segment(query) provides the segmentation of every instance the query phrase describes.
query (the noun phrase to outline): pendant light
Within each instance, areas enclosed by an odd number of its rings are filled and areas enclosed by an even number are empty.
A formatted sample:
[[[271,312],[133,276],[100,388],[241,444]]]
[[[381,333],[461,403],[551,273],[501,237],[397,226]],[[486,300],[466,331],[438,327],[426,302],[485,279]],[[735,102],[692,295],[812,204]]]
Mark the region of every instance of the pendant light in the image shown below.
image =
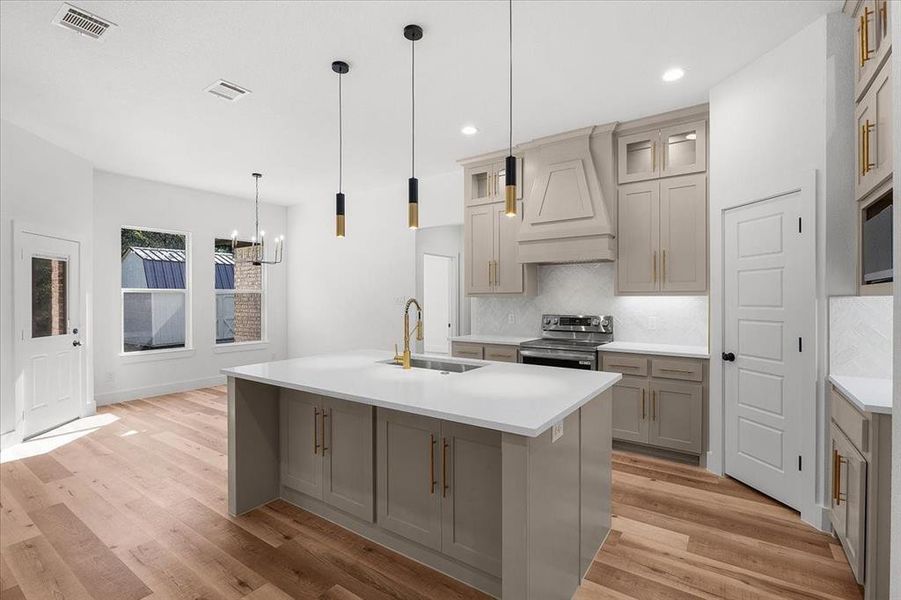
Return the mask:
[[[404,37],[411,41],[411,176],[408,181],[408,228],[417,229],[419,225],[418,200],[418,180],[415,176],[415,42],[423,38],[423,30],[419,25],[411,24],[404,27]]]
[[[517,195],[516,184],[517,175],[516,170],[516,159],[513,155],[512,148],[512,134],[513,86],[513,70],[512,47],[513,32],[512,17],[512,0],[509,0],[509,150],[508,155],[505,160],[505,214],[509,217],[514,217],[517,213],[516,199]]]
[[[262,174],[258,173],[252,173],[255,183],[255,226],[254,235],[251,239],[251,250],[247,255],[243,254],[239,257],[237,251],[239,247],[238,238],[238,231],[234,230],[232,234],[232,252],[235,263],[249,263],[258,266],[265,264],[277,264],[282,262],[284,235],[275,238],[275,247],[273,256],[266,256],[265,232],[260,230],[259,209],[259,184]]]
[[[342,75],[349,73],[349,65],[343,61],[334,61],[331,65],[332,70],[338,74],[338,111],[339,133],[339,150],[338,191],[336,194],[336,237],[341,238],[345,237],[345,196],[343,192],[343,124],[342,97]]]

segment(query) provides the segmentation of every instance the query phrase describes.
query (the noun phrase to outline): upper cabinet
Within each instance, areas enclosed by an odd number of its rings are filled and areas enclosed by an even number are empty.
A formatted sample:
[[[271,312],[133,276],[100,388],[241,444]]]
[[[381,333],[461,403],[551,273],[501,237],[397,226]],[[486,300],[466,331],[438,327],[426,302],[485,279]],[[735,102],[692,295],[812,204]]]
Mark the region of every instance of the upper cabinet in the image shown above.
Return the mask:
[[[473,165],[466,167],[464,171],[465,205],[469,206],[501,201],[505,200],[505,181],[506,173],[504,160],[502,159]],[[517,157],[517,199],[522,200],[522,159]]]
[[[878,185],[892,175],[892,134],[893,122],[892,118],[891,69],[888,63],[879,72],[856,107],[857,161],[855,183],[855,195],[858,200],[862,199]]]
[[[619,184],[706,171],[706,121],[701,120],[627,135],[619,136],[617,143],[618,182]]]
[[[853,14],[856,29],[855,38],[855,99],[859,100],[866,91],[878,71],[890,53],[891,47],[891,11],[895,8],[889,0],[860,0],[856,5]]]

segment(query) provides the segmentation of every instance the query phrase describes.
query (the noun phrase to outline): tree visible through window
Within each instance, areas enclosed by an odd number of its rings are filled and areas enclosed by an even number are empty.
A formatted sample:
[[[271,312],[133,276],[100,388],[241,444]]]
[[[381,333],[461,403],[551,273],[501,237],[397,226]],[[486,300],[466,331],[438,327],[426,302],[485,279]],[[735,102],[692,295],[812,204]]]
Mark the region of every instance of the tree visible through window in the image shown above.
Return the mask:
[[[216,344],[262,341],[263,337],[263,278],[262,267],[243,260],[250,257],[251,245],[247,242],[239,242],[233,253],[231,240],[215,239],[214,258],[216,301]]]
[[[177,233],[139,229],[122,228],[121,233],[121,275],[123,318],[123,352],[131,352],[185,348],[188,336],[186,312],[188,308],[187,235]]]

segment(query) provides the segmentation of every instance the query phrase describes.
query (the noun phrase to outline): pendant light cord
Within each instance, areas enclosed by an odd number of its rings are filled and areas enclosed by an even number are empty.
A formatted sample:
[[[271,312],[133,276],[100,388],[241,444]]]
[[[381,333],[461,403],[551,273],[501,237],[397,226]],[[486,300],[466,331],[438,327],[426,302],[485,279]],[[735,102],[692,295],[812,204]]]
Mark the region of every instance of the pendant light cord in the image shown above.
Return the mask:
[[[338,189],[339,193],[343,191],[342,183],[343,185],[343,114],[342,107],[343,103],[342,96],[342,74],[339,72],[338,83],[339,113],[339,182]]]
[[[512,0],[509,0],[509,154],[512,155],[512,121],[513,99],[513,68],[512,45],[513,34],[512,13]]]
[[[259,177],[255,177],[255,234],[258,239],[257,240],[258,244],[260,242],[259,237],[259,231],[260,233],[259,224]]]
[[[415,177],[415,40],[411,40],[411,177]]]

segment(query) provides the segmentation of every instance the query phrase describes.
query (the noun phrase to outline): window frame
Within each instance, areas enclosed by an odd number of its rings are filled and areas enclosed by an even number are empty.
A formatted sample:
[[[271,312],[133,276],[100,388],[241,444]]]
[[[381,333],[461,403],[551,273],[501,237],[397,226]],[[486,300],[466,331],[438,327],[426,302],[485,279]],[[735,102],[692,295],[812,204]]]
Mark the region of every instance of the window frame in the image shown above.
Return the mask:
[[[194,351],[193,338],[193,294],[192,241],[190,232],[180,230],[155,227],[120,225],[118,242],[121,246],[121,239],[122,231],[127,229],[179,235],[185,237],[185,289],[157,288],[123,288],[122,283],[122,276],[121,255],[118,260],[119,284],[119,356],[146,360],[172,358],[193,355]],[[184,346],[180,348],[172,348],[125,351],[125,310],[124,306],[126,293],[146,293],[155,291],[163,293],[182,294],[185,299],[185,339]]]
[[[231,235],[216,235],[213,240],[212,254],[210,258],[214,271],[212,280],[213,286],[213,312],[214,316],[212,329],[213,349],[215,353],[221,353],[256,350],[268,347],[269,342],[268,333],[268,270],[261,264],[261,285],[260,290],[240,290],[236,288],[229,290],[223,290],[221,294],[232,293],[258,293],[260,297],[260,339],[237,342],[231,342],[217,343],[217,326],[218,316],[216,312],[216,301],[221,292],[215,288],[215,263],[216,241],[221,240],[231,240]],[[239,240],[238,243],[250,243],[250,240]]]

